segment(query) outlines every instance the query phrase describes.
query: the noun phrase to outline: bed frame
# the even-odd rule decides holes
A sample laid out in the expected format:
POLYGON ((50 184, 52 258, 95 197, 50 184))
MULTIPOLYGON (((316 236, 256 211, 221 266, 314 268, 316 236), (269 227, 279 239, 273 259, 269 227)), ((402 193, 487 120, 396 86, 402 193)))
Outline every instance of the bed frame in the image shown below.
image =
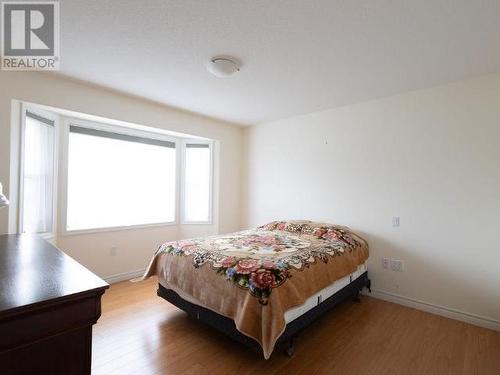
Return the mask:
MULTIPOLYGON (((366 271, 363 274, 346 286, 327 299, 321 302, 316 306, 286 325, 286 329, 277 341, 276 346, 281 345, 286 345, 285 353, 290 357, 294 355, 294 342, 299 333, 324 314, 342 302, 353 297, 355 301, 359 301, 359 292, 365 287, 371 292, 371 282, 366 271)), ((180 297, 177 293, 170 289, 168 289, 159 284, 157 294, 161 297, 183 310, 190 316, 206 324, 227 335, 233 339, 261 353, 262 349, 256 341, 238 331, 233 320, 198 305, 189 302, 180 297)))

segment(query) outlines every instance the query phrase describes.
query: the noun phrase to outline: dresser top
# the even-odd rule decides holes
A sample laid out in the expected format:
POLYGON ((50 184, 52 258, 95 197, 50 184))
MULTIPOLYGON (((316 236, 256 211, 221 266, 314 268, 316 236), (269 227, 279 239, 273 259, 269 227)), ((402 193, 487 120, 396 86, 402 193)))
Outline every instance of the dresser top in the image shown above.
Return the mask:
POLYGON ((0 235, 0 318, 5 317, 19 311, 77 296, 82 294, 101 291, 109 287, 107 283, 70 257, 48 242, 36 236, 26 235, 0 235))

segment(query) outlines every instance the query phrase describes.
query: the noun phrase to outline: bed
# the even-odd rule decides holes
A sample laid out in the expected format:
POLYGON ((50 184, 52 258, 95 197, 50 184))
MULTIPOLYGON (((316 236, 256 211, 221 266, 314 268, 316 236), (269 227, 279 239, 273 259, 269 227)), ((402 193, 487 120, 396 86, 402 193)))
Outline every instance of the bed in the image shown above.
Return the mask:
POLYGON ((230 234, 178 241, 168 242, 159 247, 150 263, 144 277, 157 275, 159 280, 158 295, 184 310, 196 318, 222 331, 242 343, 259 349, 267 360, 278 344, 288 343, 288 354, 293 353, 293 338, 319 316, 347 298, 355 297, 363 287, 370 287, 366 265, 369 253, 367 242, 348 228, 330 224, 305 221, 276 221, 256 228, 230 234))

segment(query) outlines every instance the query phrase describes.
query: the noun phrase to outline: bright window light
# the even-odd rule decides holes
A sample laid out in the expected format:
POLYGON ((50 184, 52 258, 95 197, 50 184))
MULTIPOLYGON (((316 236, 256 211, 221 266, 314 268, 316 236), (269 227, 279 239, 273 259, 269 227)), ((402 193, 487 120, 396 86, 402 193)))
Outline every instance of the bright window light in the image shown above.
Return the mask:
POLYGON ((184 187, 185 191, 184 196, 184 221, 189 222, 206 222, 210 221, 210 184, 211 162, 211 149, 208 144, 191 144, 187 143, 185 150, 185 178, 184 187))
POLYGON ((54 178, 54 122, 32 113, 27 112, 25 120, 23 157, 22 196, 22 233, 49 233, 53 232, 53 200, 54 178))
POLYGON ((176 214, 176 156, 175 143, 171 142, 123 135, 71 126, 69 137, 67 231, 174 222, 176 214))

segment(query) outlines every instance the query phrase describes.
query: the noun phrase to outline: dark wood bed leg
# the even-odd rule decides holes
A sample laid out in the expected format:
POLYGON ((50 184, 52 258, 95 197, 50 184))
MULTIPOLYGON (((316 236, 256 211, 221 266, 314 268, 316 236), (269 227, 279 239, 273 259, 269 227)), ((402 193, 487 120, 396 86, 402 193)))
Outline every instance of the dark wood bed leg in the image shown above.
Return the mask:
POLYGON ((369 279, 367 279, 366 287, 370 293, 372 292, 371 287, 371 280, 369 279))
POLYGON ((294 345, 295 337, 292 337, 287 343, 287 347, 285 351, 285 354, 290 358, 292 358, 294 355, 295 350, 294 345))

